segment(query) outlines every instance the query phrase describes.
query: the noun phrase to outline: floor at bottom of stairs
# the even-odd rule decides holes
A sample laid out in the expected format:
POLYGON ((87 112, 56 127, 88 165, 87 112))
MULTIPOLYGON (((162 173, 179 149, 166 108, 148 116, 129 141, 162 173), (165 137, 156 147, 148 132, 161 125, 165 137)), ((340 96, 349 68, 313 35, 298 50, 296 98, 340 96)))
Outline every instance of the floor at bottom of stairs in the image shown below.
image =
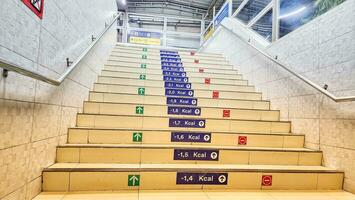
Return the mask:
POLYGON ((342 191, 212 191, 190 190, 168 191, 150 190, 152 191, 127 191, 105 192, 70 192, 66 193, 44 192, 37 196, 34 200, 104 200, 158 200, 185 200, 189 199, 194 200, 355 200, 355 195, 342 191))

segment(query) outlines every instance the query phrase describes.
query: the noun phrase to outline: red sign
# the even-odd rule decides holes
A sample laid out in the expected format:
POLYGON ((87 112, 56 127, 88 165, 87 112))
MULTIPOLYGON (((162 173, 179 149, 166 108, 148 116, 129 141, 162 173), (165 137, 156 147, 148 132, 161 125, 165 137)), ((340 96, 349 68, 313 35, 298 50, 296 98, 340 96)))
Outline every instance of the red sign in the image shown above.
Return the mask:
POLYGON ((211 82, 210 78, 205 78, 205 84, 210 84, 210 80, 211 82))
POLYGON ((44 0, 22 0, 23 3, 33 12, 41 19, 42 19, 43 15, 43 8, 44 0))
POLYGON ((195 54, 195 52, 191 51, 190 54, 192 56, 196 55, 195 54))
POLYGON ((239 136, 238 139, 238 144, 241 145, 247 145, 247 136, 239 136))
POLYGON ((223 110, 223 117, 230 117, 230 110, 223 110))
POLYGON ((203 68, 199 68, 199 72, 202 73, 204 72, 204 69, 203 68))
POLYGON ((195 59, 194 62, 194 63, 198 64, 199 62, 200 61, 195 59))
POLYGON ((212 97, 215 98, 219 98, 219 91, 213 91, 212 97))
POLYGON ((263 175, 262 178, 262 186, 272 186, 272 175, 263 175))

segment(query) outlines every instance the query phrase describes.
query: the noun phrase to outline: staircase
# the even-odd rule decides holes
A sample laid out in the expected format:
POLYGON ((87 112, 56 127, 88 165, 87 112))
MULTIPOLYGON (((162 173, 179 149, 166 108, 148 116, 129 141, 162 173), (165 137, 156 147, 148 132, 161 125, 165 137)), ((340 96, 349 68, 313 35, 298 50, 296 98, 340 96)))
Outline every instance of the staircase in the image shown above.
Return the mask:
POLYGON ((342 190, 344 173, 322 166, 322 152, 304 148, 304 135, 291 135, 291 123, 287 121, 280 121, 280 111, 270 109, 270 102, 262 100, 262 94, 258 92, 220 55, 182 51, 177 52, 117 45, 111 55, 89 97, 89 101, 85 102, 83 112, 77 115, 77 126, 69 129, 67 145, 57 147, 57 158, 55 164, 43 170, 43 192, 50 192, 145 190, 179 190, 183 189, 200 190, 240 189, 253 190, 342 190))

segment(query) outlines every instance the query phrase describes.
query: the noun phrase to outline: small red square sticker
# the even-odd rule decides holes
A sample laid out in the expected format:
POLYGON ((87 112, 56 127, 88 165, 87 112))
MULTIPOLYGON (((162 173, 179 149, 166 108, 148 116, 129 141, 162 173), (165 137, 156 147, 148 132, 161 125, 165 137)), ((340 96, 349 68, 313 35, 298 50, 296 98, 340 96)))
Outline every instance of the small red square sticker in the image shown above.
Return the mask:
POLYGON ((192 56, 196 55, 195 54, 195 52, 191 51, 190 54, 192 56))
POLYGON ((247 145, 247 136, 239 136, 238 139, 238 144, 241 145, 247 145))
POLYGON ((223 110, 223 117, 230 117, 230 110, 223 110))
POLYGON ((263 175, 262 178, 262 186, 272 186, 272 175, 263 175))
POLYGON ((199 68, 199 72, 202 73, 204 72, 204 69, 203 68, 199 68))
POLYGON ((219 91, 213 91, 212 96, 214 98, 219 98, 219 91))
POLYGON ((210 78, 205 78, 205 84, 210 84, 211 82, 210 78))
POLYGON ((194 63, 198 64, 199 62, 200 61, 195 59, 194 62, 194 63))

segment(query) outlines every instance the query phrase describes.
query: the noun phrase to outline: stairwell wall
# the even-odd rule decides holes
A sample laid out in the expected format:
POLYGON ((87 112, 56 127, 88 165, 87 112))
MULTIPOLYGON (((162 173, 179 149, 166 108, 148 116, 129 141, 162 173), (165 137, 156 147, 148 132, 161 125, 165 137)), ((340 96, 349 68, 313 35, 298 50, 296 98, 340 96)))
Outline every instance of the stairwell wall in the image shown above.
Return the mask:
MULTIPOLYGON (((231 61, 244 77, 262 93, 264 99, 271 100, 272 109, 281 110, 281 120, 292 120, 292 133, 306 134, 306 146, 313 149, 321 149, 324 153, 323 162, 325 166, 333 167, 345 171, 344 189, 355 193, 355 102, 345 103, 336 103, 316 91, 292 75, 280 68, 246 44, 228 30, 221 28, 201 51, 221 53, 231 61)), ((288 65, 294 70, 320 85, 328 84, 330 91, 338 96, 355 95, 355 0, 347 0, 347 1, 323 15, 310 22, 265 48, 270 55, 277 56, 280 61, 288 65)))
MULTIPOLYGON (((17 199, 31 199, 41 191, 41 173, 43 168, 53 164, 55 160, 56 146, 60 144, 66 143, 67 133, 67 128, 75 125, 76 114, 82 110, 83 101, 88 98, 88 93, 107 59, 117 39, 117 29, 113 25, 103 38, 84 59, 63 83, 57 87, 11 72, 7 78, 0 77, 0 200, 17 199)), ((15 63, 53 78, 59 77, 66 69, 66 57, 74 61, 91 42, 91 35, 97 35, 105 28, 103 24, 110 22, 117 11, 116 0, 89 1, 85 0, 62 1, 44 0, 44 13, 42 21, 38 18, 19 0, 2 0, 0 7, 0 58, 15 63)))

